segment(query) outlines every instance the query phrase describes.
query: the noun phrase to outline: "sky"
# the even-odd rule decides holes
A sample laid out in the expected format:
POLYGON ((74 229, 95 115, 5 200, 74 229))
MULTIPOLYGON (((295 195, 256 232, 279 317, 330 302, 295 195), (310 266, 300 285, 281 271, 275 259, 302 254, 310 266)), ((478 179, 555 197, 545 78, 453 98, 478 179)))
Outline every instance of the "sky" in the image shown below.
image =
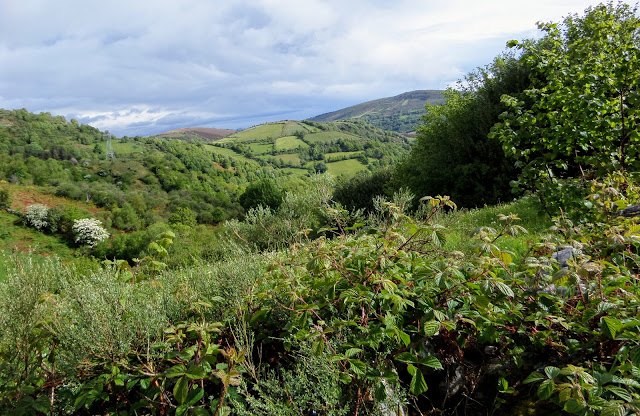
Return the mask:
POLYGON ((598 1, 568 0, 245 0, 0 0, 0 109, 24 108, 33 113, 50 112, 122 136, 150 135, 182 127, 207 127, 240 129, 271 121, 300 120, 374 99, 388 97, 419 89, 446 89, 475 68, 486 65, 505 49, 507 40, 538 37, 536 22, 560 22, 565 15, 582 12, 598 1))

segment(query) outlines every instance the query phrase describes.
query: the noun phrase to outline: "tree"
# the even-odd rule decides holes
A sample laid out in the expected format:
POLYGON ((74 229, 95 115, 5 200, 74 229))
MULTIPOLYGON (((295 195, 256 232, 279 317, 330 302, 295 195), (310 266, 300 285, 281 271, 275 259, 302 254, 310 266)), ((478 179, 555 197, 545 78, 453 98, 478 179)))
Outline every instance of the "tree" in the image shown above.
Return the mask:
POLYGON ((41 204, 33 204, 26 207, 25 212, 25 219, 28 224, 39 230, 45 229, 48 225, 48 214, 49 208, 41 204))
POLYGON ((639 165, 640 91, 640 40, 639 35, 640 23, 636 8, 623 3, 608 3, 588 8, 583 16, 570 15, 560 24, 538 24, 545 36, 538 41, 511 41, 509 45, 522 50, 521 60, 531 72, 531 85, 520 93, 505 95, 502 100, 508 109, 501 115, 502 121, 493 127, 492 136, 500 140, 506 153, 517 159, 518 166, 522 168, 519 184, 536 190, 557 183, 556 178, 599 176, 614 170, 638 169, 639 165))
POLYGON ((427 112, 417 130, 416 141, 408 158, 399 165, 397 171, 397 188, 407 186, 416 196, 439 195, 449 195, 459 206, 474 207, 512 198, 509 182, 518 175, 512 163, 503 153, 500 142, 487 138, 492 126, 499 121, 499 116, 505 109, 500 100, 503 94, 520 92, 528 86, 528 71, 513 54, 505 54, 495 59, 493 63, 468 75, 465 83, 461 83, 458 89, 450 89, 445 93, 446 105, 426 105, 427 112))
POLYGON ((75 243, 84 244, 93 248, 101 241, 105 240, 109 237, 109 233, 102 227, 102 223, 98 219, 85 218, 83 219, 75 220, 72 229, 75 236, 75 243))
POLYGON ((279 189, 273 180, 267 179, 263 179, 249 185, 239 199, 241 205, 246 211, 259 205, 271 208, 273 210, 277 209, 281 204, 285 194, 279 189))

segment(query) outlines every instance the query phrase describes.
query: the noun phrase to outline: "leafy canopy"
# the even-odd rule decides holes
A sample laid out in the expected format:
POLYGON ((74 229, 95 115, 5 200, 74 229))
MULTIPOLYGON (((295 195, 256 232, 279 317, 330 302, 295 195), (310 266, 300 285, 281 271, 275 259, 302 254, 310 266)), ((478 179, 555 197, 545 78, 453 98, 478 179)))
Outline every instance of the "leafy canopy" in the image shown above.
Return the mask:
POLYGON ((622 3, 608 3, 588 8, 584 16, 570 15, 560 24, 540 23, 539 27, 546 35, 538 41, 509 42, 509 46, 522 50, 521 61, 530 69, 531 85, 521 93, 503 95, 502 102, 508 107, 501 117, 503 121, 492 128, 492 136, 500 139, 506 154, 517 158, 517 166, 521 168, 520 184, 539 189, 541 183, 557 177, 573 177, 590 173, 600 176, 611 170, 638 169, 639 120, 640 44, 639 33, 640 23, 636 8, 622 3))

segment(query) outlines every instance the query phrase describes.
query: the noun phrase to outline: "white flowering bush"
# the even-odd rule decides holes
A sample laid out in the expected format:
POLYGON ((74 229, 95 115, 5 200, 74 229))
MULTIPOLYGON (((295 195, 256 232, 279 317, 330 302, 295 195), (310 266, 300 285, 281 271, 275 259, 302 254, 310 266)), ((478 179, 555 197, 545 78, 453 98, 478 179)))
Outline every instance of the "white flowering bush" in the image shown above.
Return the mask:
POLYGON ((33 204, 26 207, 25 212, 25 219, 28 224, 39 230, 45 229, 48 225, 48 218, 49 208, 44 205, 40 204, 33 204))
POLYGON ((96 219, 86 218, 84 219, 74 220, 74 224, 72 227, 73 234, 75 235, 75 241, 76 243, 88 245, 89 247, 93 247, 109 237, 109 233, 102 227, 102 223, 96 219))

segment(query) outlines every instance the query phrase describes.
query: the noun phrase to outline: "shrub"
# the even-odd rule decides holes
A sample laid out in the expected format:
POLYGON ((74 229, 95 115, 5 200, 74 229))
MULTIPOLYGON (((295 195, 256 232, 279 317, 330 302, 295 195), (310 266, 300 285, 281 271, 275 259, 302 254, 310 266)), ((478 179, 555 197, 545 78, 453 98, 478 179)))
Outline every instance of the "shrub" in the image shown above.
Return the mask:
POLYGON ((32 204, 26 208, 25 213, 25 220, 28 225, 30 225, 39 230, 42 230, 48 226, 48 214, 49 208, 44 205, 40 204, 32 204))
POLYGON ((0 189, 0 209, 8 208, 10 206, 11 200, 11 195, 8 189, 0 189))
POLYGON ((72 229, 75 236, 75 242, 93 247, 101 241, 106 239, 109 237, 109 233, 101 226, 102 224, 99 220, 95 219, 85 218, 86 219, 75 220, 72 229))

